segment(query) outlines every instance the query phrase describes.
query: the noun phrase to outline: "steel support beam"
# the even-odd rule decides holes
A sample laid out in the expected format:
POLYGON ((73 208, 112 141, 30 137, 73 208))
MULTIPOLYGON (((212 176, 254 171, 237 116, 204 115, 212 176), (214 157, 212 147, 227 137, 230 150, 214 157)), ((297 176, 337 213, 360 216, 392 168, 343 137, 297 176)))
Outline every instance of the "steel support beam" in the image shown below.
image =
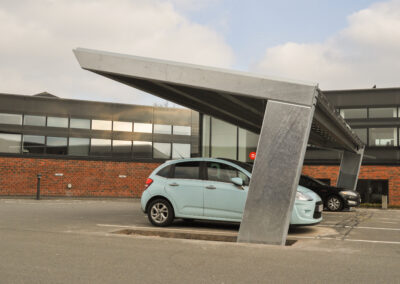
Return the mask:
POLYGON ((364 152, 364 148, 363 148, 357 152, 359 153, 355 153, 344 151, 342 156, 339 174, 337 185, 337 187, 347 188, 348 189, 355 190, 357 185, 358 177, 363 156, 364 152))
POLYGON ((301 173, 315 106, 302 106, 269 100, 266 109, 259 139, 256 158, 244 213, 239 232, 238 242, 285 245, 289 225, 299 179, 301 173))

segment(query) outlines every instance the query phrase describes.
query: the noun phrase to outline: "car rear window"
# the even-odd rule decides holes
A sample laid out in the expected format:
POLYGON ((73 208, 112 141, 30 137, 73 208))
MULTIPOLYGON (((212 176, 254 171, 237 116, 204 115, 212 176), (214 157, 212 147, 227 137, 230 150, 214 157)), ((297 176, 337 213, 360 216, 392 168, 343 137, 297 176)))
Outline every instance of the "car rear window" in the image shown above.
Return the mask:
POLYGON ((167 166, 158 171, 156 175, 167 178, 170 177, 171 165, 170 165, 168 166, 167 166))
POLYGON ((175 166, 173 178, 186 179, 199 179, 200 162, 181 162, 183 163, 179 163, 175 164, 175 166))

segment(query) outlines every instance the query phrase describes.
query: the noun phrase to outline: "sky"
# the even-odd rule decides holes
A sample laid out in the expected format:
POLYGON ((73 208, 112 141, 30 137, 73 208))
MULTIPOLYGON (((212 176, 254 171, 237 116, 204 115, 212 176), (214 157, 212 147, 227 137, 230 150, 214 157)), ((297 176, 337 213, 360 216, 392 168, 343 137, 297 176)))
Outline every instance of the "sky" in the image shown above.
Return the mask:
POLYGON ((59 97, 66 98, 149 105, 166 103, 161 99, 81 69, 72 52, 74 48, 81 47, 246 71, 286 79, 317 83, 322 90, 370 88, 374 85, 378 87, 400 87, 400 1, 342 0, 282 0, 278 1, 262 0, 90 0, 0 0, 0 79, 1 93, 31 95, 46 91, 59 97))

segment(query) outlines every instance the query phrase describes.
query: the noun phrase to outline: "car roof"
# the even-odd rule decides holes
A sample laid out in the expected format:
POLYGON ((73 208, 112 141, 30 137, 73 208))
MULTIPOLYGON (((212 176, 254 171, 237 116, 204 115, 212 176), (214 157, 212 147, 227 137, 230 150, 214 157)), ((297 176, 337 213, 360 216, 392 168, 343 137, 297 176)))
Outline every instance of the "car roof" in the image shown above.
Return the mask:
POLYGON ((170 160, 167 161, 162 164, 162 167, 173 164, 184 162, 190 162, 199 161, 199 162, 203 161, 210 162, 218 162, 230 165, 236 168, 239 168, 247 172, 251 175, 251 172, 250 172, 236 163, 232 162, 228 159, 218 158, 200 157, 197 157, 193 158, 186 158, 170 160))

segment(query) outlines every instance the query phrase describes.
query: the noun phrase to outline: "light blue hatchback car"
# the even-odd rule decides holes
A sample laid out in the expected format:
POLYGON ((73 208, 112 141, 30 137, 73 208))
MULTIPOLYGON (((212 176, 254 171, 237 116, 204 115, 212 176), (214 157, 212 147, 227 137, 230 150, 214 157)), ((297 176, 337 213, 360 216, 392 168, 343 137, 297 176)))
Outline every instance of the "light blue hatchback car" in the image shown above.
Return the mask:
MULTIPOLYGON (((232 160, 209 158, 192 158, 168 161, 156 168, 146 181, 146 188, 141 197, 141 208, 148 216, 150 222, 156 226, 169 226, 175 218, 212 220, 235 222, 241 222, 247 196, 248 188, 251 176, 252 166, 248 164, 232 160)), ((319 223, 322 219, 321 214, 323 205, 320 197, 312 191, 302 186, 298 186, 290 223, 292 225, 310 225, 319 223)))

